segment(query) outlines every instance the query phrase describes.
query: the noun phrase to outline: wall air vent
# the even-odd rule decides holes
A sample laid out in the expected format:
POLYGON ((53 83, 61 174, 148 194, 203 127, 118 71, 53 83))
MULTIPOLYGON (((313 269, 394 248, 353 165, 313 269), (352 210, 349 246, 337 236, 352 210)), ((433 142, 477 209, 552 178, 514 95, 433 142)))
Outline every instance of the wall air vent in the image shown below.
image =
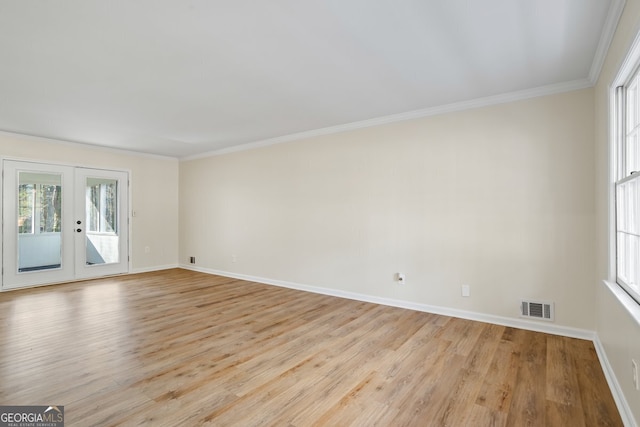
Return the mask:
POLYGON ((521 316, 531 318, 545 320, 550 321, 554 321, 554 304, 551 302, 534 301, 522 300, 521 303, 521 316))

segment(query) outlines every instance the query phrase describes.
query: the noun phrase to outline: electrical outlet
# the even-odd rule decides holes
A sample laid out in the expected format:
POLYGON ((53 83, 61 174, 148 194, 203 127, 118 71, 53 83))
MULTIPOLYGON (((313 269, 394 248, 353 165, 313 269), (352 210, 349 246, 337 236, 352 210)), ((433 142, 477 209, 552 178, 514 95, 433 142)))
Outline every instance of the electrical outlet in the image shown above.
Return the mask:
POLYGON ((640 384, 638 376, 638 367, 637 363, 633 358, 631 362, 632 364, 632 369, 633 383, 636 390, 640 390, 640 384))
POLYGON ((196 263, 195 258, 196 257, 192 256, 190 258, 190 262, 191 264, 195 264, 196 263))
POLYGON ((232 262, 235 263, 237 262, 237 257, 234 253, 232 256, 232 262))

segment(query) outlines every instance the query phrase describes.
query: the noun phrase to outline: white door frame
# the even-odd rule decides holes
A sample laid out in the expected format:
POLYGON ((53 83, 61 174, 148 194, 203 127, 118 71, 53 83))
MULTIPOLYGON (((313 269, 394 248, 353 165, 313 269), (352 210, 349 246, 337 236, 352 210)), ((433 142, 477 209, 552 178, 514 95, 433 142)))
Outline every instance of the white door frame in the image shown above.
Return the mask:
MULTIPOLYGON (((19 254, 20 247, 17 226, 17 204, 15 200, 11 202, 3 201, 3 207, 8 209, 2 212, 3 220, 3 235, 2 240, 4 249, 3 254, 3 289, 10 289, 53 282, 60 282, 74 279, 73 252, 66 249, 74 246, 73 236, 70 232, 70 224, 61 224, 61 231, 57 236, 61 250, 60 257, 60 268, 22 272, 18 272, 19 254)), ((66 166, 9 161, 4 161, 3 166, 3 189, 12 188, 12 191, 4 191, 2 194, 13 199, 17 198, 18 173, 47 173, 60 175, 63 194, 61 209, 63 218, 71 215, 74 208, 73 203, 73 198, 65 195, 73 186, 73 169, 66 166)))
POLYGON ((128 230, 129 226, 128 211, 128 176, 127 172, 80 167, 75 167, 74 203, 75 202, 74 215, 83 213, 82 217, 73 217, 75 231, 75 279, 92 278, 125 273, 129 272, 128 245, 128 230), (120 261, 116 263, 98 264, 88 264, 86 247, 91 239, 87 236, 88 226, 86 219, 86 198, 84 193, 86 188, 86 178, 104 178, 117 180, 119 205, 117 214, 118 232, 118 254, 120 261), (78 220, 82 224, 77 224, 78 220))
MULTIPOLYGON (((0 184, 0 212, 3 218, 2 235, 2 245, 0 245, 0 263, 4 268, 0 290, 1 291, 25 287, 45 285, 97 277, 102 277, 117 274, 124 274, 131 271, 130 249, 131 245, 130 214, 129 206, 131 205, 130 178, 130 171, 121 169, 107 169, 103 167, 91 167, 39 160, 5 157, 0 157, 2 172, 2 180, 0 184), (5 165, 21 163, 34 171, 50 172, 70 168, 73 172, 71 177, 72 183, 67 190, 75 193, 69 198, 73 207, 66 207, 67 212, 71 212, 70 216, 63 213, 66 228, 72 226, 68 223, 75 220, 78 198, 76 194, 79 190, 72 190, 76 185, 75 170, 91 171, 93 176, 105 173, 123 174, 119 180, 120 204, 119 215, 121 235, 120 248, 121 264, 124 268, 114 270, 107 264, 88 269, 79 274, 76 259, 77 250, 72 250, 71 274, 67 271, 63 274, 52 274, 58 270, 46 270, 42 280, 20 280, 12 285, 5 280, 8 264, 5 258, 9 252, 8 238, 17 239, 17 230, 15 230, 15 223, 6 218, 5 207, 5 180, 9 179, 9 183, 16 184, 16 178, 15 169, 12 169, 13 177, 6 177, 5 165), (13 236, 7 236, 6 232, 9 224, 13 225, 13 236)), ((63 239, 66 245, 76 246, 79 238, 76 232, 67 234, 63 239)), ((16 255, 8 255, 15 263, 10 267, 16 269, 16 255)), ((69 185, 65 179, 65 186, 69 185)), ((14 253, 16 248, 11 248, 14 253)), ((16 239, 13 244, 17 245, 16 239)), ((70 262, 66 260, 65 265, 70 262)), ((81 233, 83 238, 85 233, 81 233)))

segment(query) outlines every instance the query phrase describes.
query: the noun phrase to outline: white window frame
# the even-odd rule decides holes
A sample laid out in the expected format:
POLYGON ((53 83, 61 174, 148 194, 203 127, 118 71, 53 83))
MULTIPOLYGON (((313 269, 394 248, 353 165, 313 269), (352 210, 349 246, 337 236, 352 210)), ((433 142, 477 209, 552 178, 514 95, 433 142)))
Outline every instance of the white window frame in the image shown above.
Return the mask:
MULTIPOLYGON (((618 199, 618 186, 634 184, 640 187, 640 174, 631 175, 627 173, 626 150, 626 138, 628 131, 626 123, 627 106, 625 105, 627 96, 626 89, 633 83, 640 83, 639 73, 640 67, 640 34, 634 42, 617 75, 609 89, 609 124, 610 132, 609 211, 609 280, 617 284, 640 305, 640 284, 638 280, 628 280, 618 270, 618 230, 619 226, 625 227, 624 215, 617 211, 618 199)), ((636 259, 630 263, 636 268, 640 268, 640 264, 637 259, 639 255, 636 251, 636 259)), ((635 224, 631 231, 637 234, 639 226, 635 224)), ((637 217, 640 200, 637 200, 635 215, 637 217)), ((637 84, 636 89, 640 88, 637 84)))

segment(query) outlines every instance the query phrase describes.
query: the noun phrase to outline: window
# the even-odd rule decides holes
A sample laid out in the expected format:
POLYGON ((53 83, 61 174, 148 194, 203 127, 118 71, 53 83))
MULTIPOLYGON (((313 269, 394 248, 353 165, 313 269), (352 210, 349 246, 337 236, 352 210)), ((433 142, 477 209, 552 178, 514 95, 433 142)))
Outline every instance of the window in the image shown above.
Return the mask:
POLYGON ((95 233, 115 233, 117 229, 117 180, 110 179, 88 178, 87 182, 86 195, 87 231, 95 233))
POLYGON ((36 183, 20 183, 18 190, 19 194, 18 219, 19 234, 59 233, 61 230, 61 186, 57 185, 36 183))
POLYGON ((614 168, 613 174, 615 182, 615 221, 616 281, 633 297, 640 302, 640 73, 636 70, 624 84, 616 88, 615 95, 615 129, 614 168))

